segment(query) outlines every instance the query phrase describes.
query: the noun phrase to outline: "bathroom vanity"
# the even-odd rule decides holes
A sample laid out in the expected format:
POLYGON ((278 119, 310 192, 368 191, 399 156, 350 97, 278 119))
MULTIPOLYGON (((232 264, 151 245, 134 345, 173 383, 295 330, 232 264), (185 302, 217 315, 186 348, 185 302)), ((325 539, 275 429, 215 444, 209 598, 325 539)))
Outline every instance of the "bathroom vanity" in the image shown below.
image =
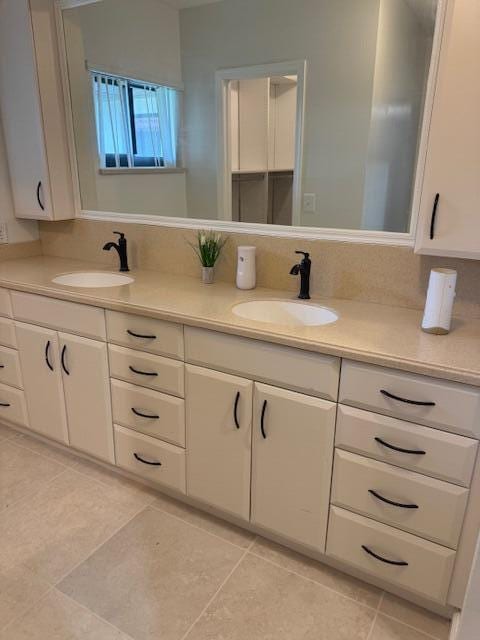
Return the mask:
POLYGON ((443 338, 422 334, 416 324, 418 312, 343 301, 330 301, 340 319, 322 327, 287 327, 237 318, 230 309, 240 301, 276 297, 272 291, 241 292, 224 283, 205 290, 193 279, 173 277, 169 284, 148 271, 134 273, 135 282, 125 287, 83 290, 52 284, 53 275, 87 265, 53 258, 33 258, 0 264, 0 414, 2 422, 24 428, 118 468, 223 517, 431 607, 461 606, 465 584, 465 567, 469 565, 478 528, 480 481, 476 460, 480 428, 480 371, 455 369, 456 340, 465 344, 465 334, 443 338), (384 316, 372 321, 370 340, 360 332, 367 316, 383 309, 384 316), (389 340, 403 324, 403 340, 389 340), (354 343, 365 342, 363 356, 354 343), (405 345, 416 336, 416 345, 405 345))

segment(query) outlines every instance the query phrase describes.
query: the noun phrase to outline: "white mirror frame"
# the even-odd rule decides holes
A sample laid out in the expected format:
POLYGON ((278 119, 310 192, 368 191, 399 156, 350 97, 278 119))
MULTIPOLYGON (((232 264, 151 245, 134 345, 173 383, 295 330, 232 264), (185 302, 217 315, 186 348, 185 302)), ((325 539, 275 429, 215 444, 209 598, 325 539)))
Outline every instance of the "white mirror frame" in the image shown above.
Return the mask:
MULTIPOLYGON (((67 9, 104 1, 102 0, 55 0, 55 11, 63 90, 66 114, 66 122, 75 198, 76 217, 81 219, 194 229, 205 228, 223 232, 303 239, 329 240, 359 243, 414 247, 415 238, 427 151, 428 140, 445 18, 447 2, 452 0, 438 0, 437 13, 425 102, 423 115, 413 193, 409 232, 406 233, 276 225, 237 222, 224 220, 194 219, 151 215, 88 210, 82 209, 75 143, 73 115, 70 93, 63 20, 63 11, 67 9)), ((225 78, 231 79, 231 70, 218 70, 216 78, 217 108, 219 115, 224 107, 224 92, 219 87, 225 78)), ((305 60, 279 64, 282 68, 292 64, 302 78, 304 94, 305 88, 306 66, 305 60)), ((219 203, 223 202, 225 195, 223 170, 219 169, 218 191, 219 203)), ((303 112, 300 116, 301 124, 301 135, 297 136, 296 155, 303 147, 303 112)), ((221 118, 219 118, 219 145, 223 145, 226 138, 225 133, 221 131, 221 118)), ((227 151, 219 147, 218 153, 219 157, 227 151)), ((303 110, 304 95, 298 97, 303 110)), ((301 160, 297 166, 301 169, 301 160)), ((259 72, 263 66, 258 65, 259 72)))

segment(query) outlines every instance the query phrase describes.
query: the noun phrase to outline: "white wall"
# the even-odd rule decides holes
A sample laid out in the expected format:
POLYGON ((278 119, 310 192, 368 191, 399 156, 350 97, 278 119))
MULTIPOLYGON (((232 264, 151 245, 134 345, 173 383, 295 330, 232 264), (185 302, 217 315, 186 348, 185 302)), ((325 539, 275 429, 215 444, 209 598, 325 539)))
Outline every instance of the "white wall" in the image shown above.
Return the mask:
POLYGON ((186 162, 188 167, 187 198, 189 217, 214 217, 216 213, 217 168, 216 147, 215 71, 220 68, 304 59, 308 61, 303 181, 303 192, 317 193, 318 214, 303 214, 302 224, 313 226, 356 227, 361 222, 364 191, 364 176, 371 108, 379 6, 379 0, 304 0, 300 3, 284 0, 226 0, 222 2, 183 10, 179 13, 182 54, 182 73, 185 86, 186 162))
POLYGON ((6 152, 3 135, 2 123, 0 117, 0 222, 6 222, 8 226, 9 244, 31 241, 38 239, 38 223, 34 221, 16 219, 14 215, 13 204, 6 152))
POLYGON ((417 16, 407 0, 381 0, 379 16, 371 126, 368 149, 364 207, 362 228, 389 231, 408 232, 417 144, 431 44, 431 35, 424 32, 417 16))
POLYGON ((186 216, 185 173, 117 174, 103 175, 99 173, 98 158, 90 77, 85 67, 85 61, 100 70, 156 83, 177 86, 181 84, 181 74, 178 11, 158 0, 103 0, 102 2, 81 6, 64 12, 65 36, 75 128, 75 137, 83 208, 89 210, 139 213, 181 217, 186 216))

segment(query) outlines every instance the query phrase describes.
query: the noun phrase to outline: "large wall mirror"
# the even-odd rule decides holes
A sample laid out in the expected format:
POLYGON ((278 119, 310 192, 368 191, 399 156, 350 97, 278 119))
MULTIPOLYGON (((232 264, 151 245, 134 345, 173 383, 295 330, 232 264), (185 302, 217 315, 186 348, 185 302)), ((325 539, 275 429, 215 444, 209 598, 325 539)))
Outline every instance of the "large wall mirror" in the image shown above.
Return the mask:
POLYGON ((267 225, 280 225, 283 229, 313 228, 408 234, 411 230, 412 206, 422 127, 432 73, 432 58, 440 0, 61 0, 59 13, 67 95, 82 210, 87 211, 267 225))

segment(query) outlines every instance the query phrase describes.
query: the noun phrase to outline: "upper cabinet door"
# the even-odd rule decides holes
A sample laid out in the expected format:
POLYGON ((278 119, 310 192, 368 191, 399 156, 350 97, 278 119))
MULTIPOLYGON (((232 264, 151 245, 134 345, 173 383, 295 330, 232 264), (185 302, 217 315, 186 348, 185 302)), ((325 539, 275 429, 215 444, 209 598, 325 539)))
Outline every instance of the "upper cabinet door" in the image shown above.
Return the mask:
POLYGON ((74 217, 73 183, 68 151, 64 110, 53 16, 53 3, 47 4, 45 0, 32 0, 30 5, 29 0, 1 0, 0 5, 0 104, 16 217, 51 220, 74 217))
POLYGON ((57 332, 45 328, 17 322, 16 327, 16 332, 26 400, 30 418, 29 425, 32 430, 68 445, 69 443, 60 365, 60 357, 57 332))
POLYGON ((188 365, 186 369, 186 412, 187 442, 187 494, 222 510, 248 521, 250 513, 250 470, 251 448, 251 423, 253 382, 222 373, 188 365))
POLYGON ((420 217, 415 250, 419 253, 470 258, 480 257, 480 76, 480 2, 476 0, 450 0, 448 7, 440 56, 438 76, 428 143, 427 156, 420 205, 420 217))
POLYGON ((325 550, 333 454, 336 405, 331 402, 260 384, 255 383, 253 421, 252 484, 252 523, 321 552, 325 550))
POLYGON ((70 445, 103 460, 114 463, 114 451, 107 347, 105 343, 78 336, 60 333, 60 357, 70 440, 70 445))

